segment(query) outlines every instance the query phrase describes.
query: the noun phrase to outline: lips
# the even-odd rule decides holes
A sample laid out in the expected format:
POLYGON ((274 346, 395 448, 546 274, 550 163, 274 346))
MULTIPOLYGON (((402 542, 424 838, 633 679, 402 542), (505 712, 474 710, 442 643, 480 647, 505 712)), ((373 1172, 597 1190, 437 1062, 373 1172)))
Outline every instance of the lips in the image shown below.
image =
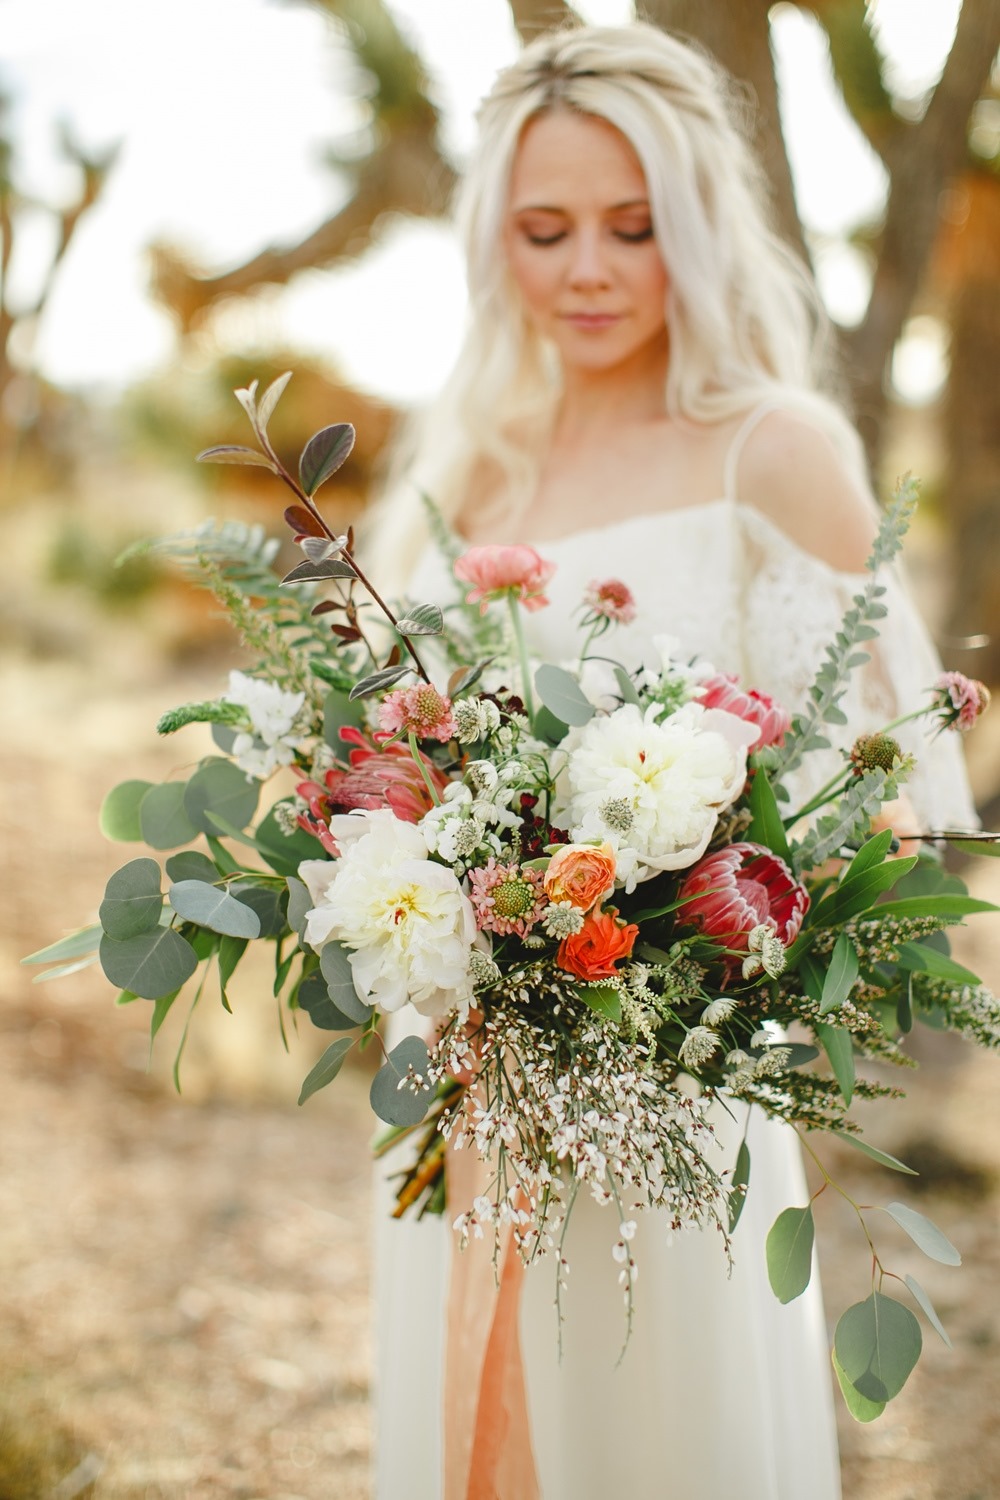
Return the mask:
POLYGON ((622 314, 598 312, 569 312, 560 315, 561 319, 583 329, 600 329, 609 327, 621 321, 622 314))

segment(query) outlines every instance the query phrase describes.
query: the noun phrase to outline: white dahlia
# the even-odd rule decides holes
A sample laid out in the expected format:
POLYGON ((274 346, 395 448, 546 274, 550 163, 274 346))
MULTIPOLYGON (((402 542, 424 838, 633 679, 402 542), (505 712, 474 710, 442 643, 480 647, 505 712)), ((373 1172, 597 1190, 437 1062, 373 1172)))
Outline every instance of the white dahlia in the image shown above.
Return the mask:
POLYGON ((428 859, 425 841, 418 827, 398 819, 390 810, 383 809, 332 817, 329 827, 342 853, 336 861, 303 861, 298 870, 314 901, 305 923, 305 940, 316 950, 332 939, 347 947, 358 994, 381 1010, 394 1013, 409 1001, 424 1015, 439 1015, 471 1001, 470 954, 477 932, 472 906, 451 869, 428 859))
POLYGON ((608 716, 596 716, 564 745, 569 759, 557 785, 553 823, 568 829, 574 842, 609 841, 617 852, 618 881, 628 889, 662 871, 686 868, 698 860, 707 848, 719 813, 733 802, 745 784, 747 752, 760 734, 757 728, 730 714, 691 703, 657 723, 662 706, 653 703, 644 713, 637 705, 625 705, 608 716))

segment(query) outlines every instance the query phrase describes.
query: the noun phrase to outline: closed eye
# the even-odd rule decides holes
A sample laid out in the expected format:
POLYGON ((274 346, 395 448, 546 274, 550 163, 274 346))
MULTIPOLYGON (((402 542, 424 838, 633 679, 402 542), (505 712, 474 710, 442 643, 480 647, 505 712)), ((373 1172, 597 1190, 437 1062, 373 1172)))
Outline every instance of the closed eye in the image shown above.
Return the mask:
POLYGON ((649 240, 653 235, 653 230, 652 226, 649 226, 636 232, 627 232, 623 230, 618 230, 614 231, 615 236, 622 241, 629 243, 640 243, 649 240))
POLYGON ((565 238, 565 231, 561 231, 553 235, 543 236, 526 232, 526 237, 531 244, 538 246, 548 246, 553 245, 565 238))

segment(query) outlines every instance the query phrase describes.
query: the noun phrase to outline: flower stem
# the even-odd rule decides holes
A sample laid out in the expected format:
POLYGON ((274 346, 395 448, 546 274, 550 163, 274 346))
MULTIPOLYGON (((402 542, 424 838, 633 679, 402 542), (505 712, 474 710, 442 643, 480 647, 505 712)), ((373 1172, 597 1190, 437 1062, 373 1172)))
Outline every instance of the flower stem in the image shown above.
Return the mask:
POLYGON ((428 773, 426 765, 420 752, 415 734, 411 730, 408 734, 408 741, 411 754, 421 774, 430 795, 435 805, 441 805, 441 798, 428 773))
POLYGON ((530 668, 527 647, 519 607, 513 591, 508 591, 507 598, 519 657, 522 691, 522 698, 529 723, 534 724, 535 712, 530 673, 530 668))

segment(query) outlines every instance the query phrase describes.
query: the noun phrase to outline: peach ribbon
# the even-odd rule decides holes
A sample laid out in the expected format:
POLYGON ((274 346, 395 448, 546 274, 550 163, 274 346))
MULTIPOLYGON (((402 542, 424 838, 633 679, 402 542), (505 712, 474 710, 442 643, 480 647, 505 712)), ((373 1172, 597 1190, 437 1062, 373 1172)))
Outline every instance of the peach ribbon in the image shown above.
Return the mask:
MULTIPOLYGON (((539 1500, 519 1332, 519 1316, 524 1267, 508 1229, 501 1261, 500 1283, 497 1288, 490 1243, 472 1240, 464 1251, 453 1251, 446 1332, 444 1436, 444 1500, 539 1500)), ((449 1205, 470 1205, 483 1186, 484 1168, 473 1149, 449 1150, 446 1166, 449 1205)))

